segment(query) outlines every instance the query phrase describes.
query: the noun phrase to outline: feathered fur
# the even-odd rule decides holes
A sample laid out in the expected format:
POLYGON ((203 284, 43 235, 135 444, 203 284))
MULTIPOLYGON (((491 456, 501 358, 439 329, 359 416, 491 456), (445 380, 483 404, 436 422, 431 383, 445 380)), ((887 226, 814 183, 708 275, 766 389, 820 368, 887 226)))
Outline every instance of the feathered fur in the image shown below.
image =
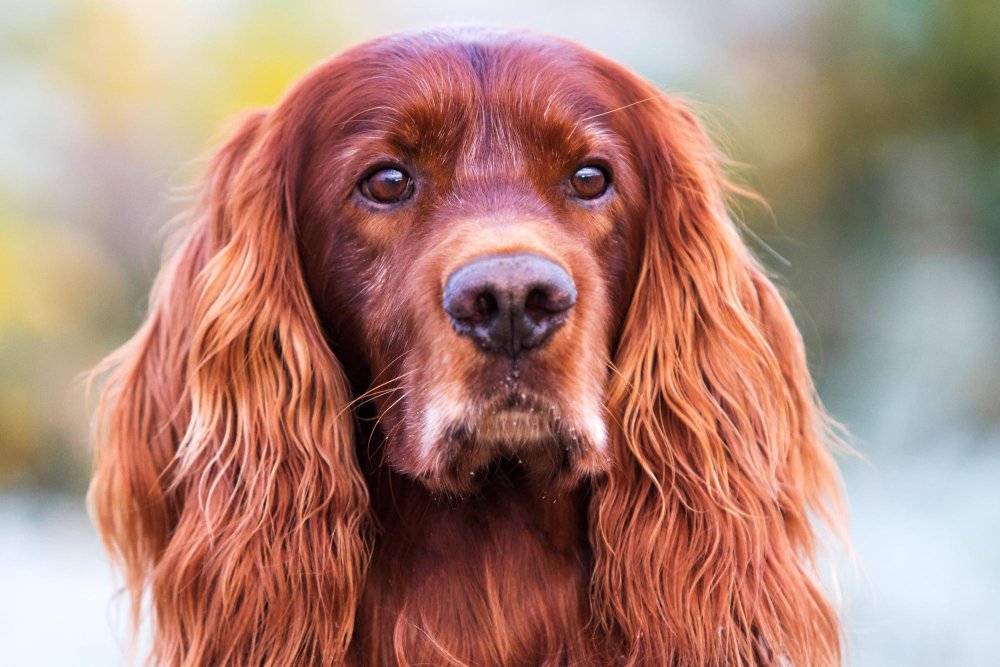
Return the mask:
POLYGON ((157 665, 771 665, 833 666, 841 662, 838 618, 815 576, 813 515, 839 526, 838 479, 800 336, 777 291, 742 242, 724 204, 733 189, 722 174, 720 158, 692 113, 625 69, 573 44, 519 33, 457 31, 405 35, 360 46, 311 72, 273 109, 246 116, 208 169, 203 195, 155 283, 145 325, 97 370, 104 375, 90 503, 102 536, 121 567, 138 627, 145 595, 153 629, 150 662, 157 665), (446 326, 435 292, 459 259, 513 247, 551 254, 568 266, 581 291, 574 317, 523 375, 506 375, 546 398, 575 470, 545 490, 506 476, 477 490, 439 476, 454 453, 447 437, 428 451, 430 419, 455 412, 461 428, 474 431, 479 412, 441 401, 473 401, 489 389, 496 362, 472 351, 446 326), (417 196, 439 198, 391 222, 358 204, 354 188, 375 135, 385 131, 386 142, 425 137, 407 160, 428 160, 417 196), (561 192, 523 189, 598 148, 615 171, 615 199, 599 209, 564 208, 561 192), (481 224, 501 210, 510 233, 483 235, 481 224), (391 86, 372 77, 385 70, 403 72, 391 86), (483 174, 509 174, 511 179, 485 185, 483 174), (594 419, 605 423, 609 441, 603 446, 594 419))

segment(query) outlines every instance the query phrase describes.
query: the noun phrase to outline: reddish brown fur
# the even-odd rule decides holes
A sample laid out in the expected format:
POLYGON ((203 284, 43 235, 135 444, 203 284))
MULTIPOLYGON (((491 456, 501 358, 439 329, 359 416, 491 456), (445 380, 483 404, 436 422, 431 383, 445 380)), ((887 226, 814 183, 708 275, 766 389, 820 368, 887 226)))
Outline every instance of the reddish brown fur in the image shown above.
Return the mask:
POLYGON ((147 324, 102 367, 112 373, 101 401, 96 469, 90 493, 97 524, 124 571, 138 623, 143 594, 148 591, 154 630, 150 662, 167 665, 669 665, 840 664, 840 633, 836 615, 814 578, 812 511, 836 525, 837 473, 823 442, 825 418, 813 391, 800 338, 781 299, 740 240, 723 202, 730 188, 711 144, 689 111, 625 69, 573 44, 529 34, 466 29, 394 36, 357 47, 313 70, 272 109, 247 117, 213 162, 202 200, 154 288, 147 324), (567 321, 545 346, 514 362, 482 352, 452 330, 440 301, 449 273, 476 256, 526 251, 548 257, 573 277, 579 295, 567 321), (414 199, 385 211, 364 202, 355 186, 373 167, 400 163, 417 178, 414 199), (597 161, 613 174, 610 195, 589 204, 567 197, 565 181, 579 165, 597 161))

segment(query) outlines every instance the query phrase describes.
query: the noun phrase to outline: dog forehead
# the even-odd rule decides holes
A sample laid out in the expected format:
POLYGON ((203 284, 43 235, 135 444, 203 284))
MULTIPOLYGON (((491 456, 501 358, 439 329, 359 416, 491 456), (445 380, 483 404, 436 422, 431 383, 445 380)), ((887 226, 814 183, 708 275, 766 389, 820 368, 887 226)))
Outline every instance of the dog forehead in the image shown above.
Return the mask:
POLYGON ((532 33, 479 28, 468 28, 401 33, 363 44, 334 61, 337 76, 352 90, 350 96, 338 95, 338 101, 349 103, 343 110, 353 124, 416 137, 436 137, 456 130, 519 134, 542 126, 568 134, 582 120, 601 113, 615 103, 606 90, 595 81, 592 53, 572 43, 532 33))

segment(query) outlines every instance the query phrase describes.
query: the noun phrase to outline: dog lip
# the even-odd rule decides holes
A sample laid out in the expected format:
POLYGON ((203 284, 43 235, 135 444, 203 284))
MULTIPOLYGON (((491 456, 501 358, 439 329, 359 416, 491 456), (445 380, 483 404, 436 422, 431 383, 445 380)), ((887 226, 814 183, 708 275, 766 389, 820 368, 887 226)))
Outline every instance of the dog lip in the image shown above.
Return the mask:
POLYGON ((527 394, 523 392, 510 392, 504 400, 503 403, 502 408, 513 410, 524 408, 527 402, 527 394))
POLYGON ((558 412, 554 403, 543 398, 536 392, 521 388, 514 388, 498 392, 494 398, 485 400, 483 404, 484 412, 488 414, 494 413, 535 412, 543 414, 548 413, 552 415, 558 412))

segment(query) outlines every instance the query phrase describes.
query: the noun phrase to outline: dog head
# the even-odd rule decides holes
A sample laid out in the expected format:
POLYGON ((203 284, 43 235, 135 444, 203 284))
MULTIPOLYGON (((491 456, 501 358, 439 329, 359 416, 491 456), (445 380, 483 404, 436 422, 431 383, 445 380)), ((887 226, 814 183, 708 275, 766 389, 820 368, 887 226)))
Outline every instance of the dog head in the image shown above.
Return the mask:
POLYGON ((217 155, 190 224, 157 280, 146 325, 106 365, 114 369, 102 402, 97 467, 90 494, 99 526, 122 562, 137 605, 148 587, 155 615, 154 656, 159 663, 330 664, 344 659, 370 551, 368 496, 352 414, 360 399, 374 400, 386 465, 436 490, 466 493, 499 461, 514 461, 541 485, 572 485, 589 479, 592 633, 616 664, 751 664, 782 655, 795 664, 833 664, 839 660, 839 626, 808 568, 814 545, 809 512, 827 512, 837 484, 800 338, 776 290, 743 245, 725 207, 726 184, 716 152, 690 111, 621 66, 567 41, 516 32, 462 29, 397 35, 355 47, 304 76, 273 108, 246 117, 217 155))

